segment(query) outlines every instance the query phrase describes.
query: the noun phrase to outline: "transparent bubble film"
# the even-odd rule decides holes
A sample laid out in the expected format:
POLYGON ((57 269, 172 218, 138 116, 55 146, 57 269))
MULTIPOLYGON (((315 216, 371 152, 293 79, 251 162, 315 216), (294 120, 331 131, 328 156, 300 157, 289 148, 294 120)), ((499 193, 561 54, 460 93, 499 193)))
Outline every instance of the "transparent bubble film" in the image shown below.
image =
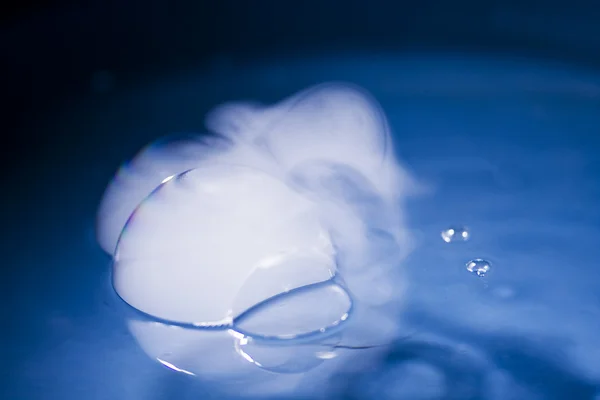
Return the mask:
POLYGON ((97 237, 103 249, 114 256, 112 282, 118 296, 145 317, 129 321, 129 328, 147 354, 173 370, 207 378, 223 375, 251 376, 257 370, 295 374, 337 359, 336 346, 371 346, 392 341, 398 332, 393 319, 402 305, 403 283, 400 263, 411 251, 412 243, 402 218, 403 199, 416 187, 414 181, 396 159, 386 119, 377 103, 365 92, 350 85, 326 84, 310 88, 272 106, 240 103, 221 105, 208 114, 205 123, 211 134, 168 137, 146 147, 135 158, 121 168, 105 192, 98 213, 97 237), (201 350, 203 359, 219 359, 208 368, 194 357, 201 350))

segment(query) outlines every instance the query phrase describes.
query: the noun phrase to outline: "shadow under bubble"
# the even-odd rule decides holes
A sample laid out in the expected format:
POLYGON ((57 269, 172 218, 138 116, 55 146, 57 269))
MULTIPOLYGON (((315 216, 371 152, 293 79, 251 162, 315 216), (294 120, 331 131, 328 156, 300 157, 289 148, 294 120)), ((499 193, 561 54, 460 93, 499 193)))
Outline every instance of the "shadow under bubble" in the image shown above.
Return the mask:
MULTIPOLYGON (((546 357, 547 350, 524 338, 499 335, 495 337, 480 338, 482 343, 489 342, 481 348, 490 361, 489 365, 462 352, 458 346, 410 340, 401 342, 395 346, 375 369, 366 374, 364 372, 351 376, 343 374, 337 377, 339 382, 347 382, 339 398, 356 400, 376 397, 381 398, 407 399, 412 397, 404 397, 400 391, 392 393, 384 388, 397 380, 402 380, 403 376, 389 376, 399 365, 421 363, 430 366, 441 374, 443 393, 430 397, 424 396, 418 398, 437 399, 458 399, 483 400, 504 398, 502 394, 494 393, 490 377, 493 369, 500 369, 504 376, 508 376, 513 384, 526 391, 537 399, 566 399, 595 400, 598 393, 598 386, 588 381, 569 370, 558 360, 551 360, 546 357)), ((420 387, 420 393, 427 392, 427 387, 420 387)))
MULTIPOLYGON (((513 384, 536 398, 553 400, 566 399, 596 400, 600 388, 599 384, 591 381, 574 370, 562 350, 565 346, 565 341, 549 338, 529 338, 523 335, 495 332, 474 332, 420 313, 417 325, 443 336, 444 340, 454 341, 454 344, 443 345, 424 340, 407 340, 397 343, 388 354, 381 366, 382 371, 397 363, 406 363, 415 360, 429 364, 441 371, 444 377, 445 393, 440 399, 491 399, 504 398, 505 394, 494 393, 491 377, 494 371, 500 371, 504 376, 508 376, 513 384), (474 349, 479 357, 464 349, 474 349)), ((416 318, 409 316, 409 320, 415 324, 416 318)), ((354 391, 350 386, 349 391, 354 391)))
POLYGON ((481 338, 482 344, 487 350, 489 356, 497 367, 509 373, 516 381, 538 393, 545 399, 563 399, 568 398, 586 400, 594 400, 600 388, 598 384, 590 382, 568 367, 568 363, 564 363, 558 348, 554 357, 550 357, 548 349, 556 344, 551 340, 543 341, 538 338, 534 341, 525 337, 506 335, 492 335, 481 338))
MULTIPOLYGON (((481 362, 473 359, 452 346, 411 339, 403 339, 394 344, 384 358, 367 373, 361 372, 353 376, 342 375, 338 376, 339 380, 349 383, 340 393, 340 398, 355 400, 370 398, 397 399, 412 398, 415 392, 419 392, 418 399, 458 399, 473 400, 484 399, 484 369, 476 367, 481 362), (389 390, 391 385, 404 377, 399 376, 408 372, 404 370, 398 374, 393 373, 405 364, 422 365, 427 365, 441 377, 441 381, 437 382, 439 387, 437 393, 427 396, 425 388, 399 388, 389 390), (465 365, 470 365, 469 371, 465 371, 465 365)), ((409 386, 420 386, 414 382, 409 386)))

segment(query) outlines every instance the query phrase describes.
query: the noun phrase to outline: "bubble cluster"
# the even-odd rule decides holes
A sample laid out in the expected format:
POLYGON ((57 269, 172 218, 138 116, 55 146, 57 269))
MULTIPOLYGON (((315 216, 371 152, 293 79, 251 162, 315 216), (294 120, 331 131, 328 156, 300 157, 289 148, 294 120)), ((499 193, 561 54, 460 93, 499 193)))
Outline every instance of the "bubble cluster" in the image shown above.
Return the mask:
POLYGON ((441 236, 444 241, 448 243, 455 242, 463 242, 469 240, 470 236, 470 232, 466 227, 460 226, 453 226, 446 229, 441 232, 441 236))

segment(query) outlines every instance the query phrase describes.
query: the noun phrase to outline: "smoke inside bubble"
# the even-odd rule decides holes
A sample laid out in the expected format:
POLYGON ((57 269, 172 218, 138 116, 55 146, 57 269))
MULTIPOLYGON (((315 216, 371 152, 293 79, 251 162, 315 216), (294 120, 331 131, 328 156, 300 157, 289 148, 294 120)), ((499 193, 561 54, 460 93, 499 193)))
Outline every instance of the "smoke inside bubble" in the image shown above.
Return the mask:
MULTIPOLYGON (((403 223, 402 200, 414 185, 409 175, 399 164, 394 155, 390 132, 383 112, 374 100, 359 88, 342 84, 324 84, 303 91, 273 106, 233 103, 218 107, 208 114, 206 124, 212 134, 163 140, 149 146, 121 169, 106 191, 98 213, 98 239, 104 250, 115 255, 113 282, 118 294, 133 307, 158 318, 201 326, 226 326, 249 309, 277 295, 330 280, 341 288, 352 300, 370 306, 399 303, 401 284, 390 290, 385 284, 399 276, 398 264, 412 247, 403 223)), ((341 295, 339 319, 348 312, 341 295)))

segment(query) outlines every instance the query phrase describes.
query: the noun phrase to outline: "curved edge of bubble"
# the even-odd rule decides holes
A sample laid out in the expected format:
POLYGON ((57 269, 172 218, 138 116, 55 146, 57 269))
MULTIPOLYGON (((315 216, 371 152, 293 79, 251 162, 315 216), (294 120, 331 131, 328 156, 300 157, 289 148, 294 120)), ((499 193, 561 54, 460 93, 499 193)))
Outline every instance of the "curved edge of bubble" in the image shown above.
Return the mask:
POLYGON ((342 329, 346 322, 352 315, 354 308, 354 303, 351 295, 347 288, 342 285, 336 275, 328 280, 301 286, 273 296, 254 305, 243 312, 232 320, 232 325, 231 329, 249 339, 268 342, 293 342, 316 339, 323 335, 329 335, 337 331, 342 329), (245 319, 250 317, 252 313, 269 304, 278 301, 287 296, 292 296, 315 289, 328 286, 333 284, 341 288, 348 299, 349 305, 345 313, 336 321, 326 326, 310 331, 294 335, 261 335, 250 332, 236 326, 245 319))

